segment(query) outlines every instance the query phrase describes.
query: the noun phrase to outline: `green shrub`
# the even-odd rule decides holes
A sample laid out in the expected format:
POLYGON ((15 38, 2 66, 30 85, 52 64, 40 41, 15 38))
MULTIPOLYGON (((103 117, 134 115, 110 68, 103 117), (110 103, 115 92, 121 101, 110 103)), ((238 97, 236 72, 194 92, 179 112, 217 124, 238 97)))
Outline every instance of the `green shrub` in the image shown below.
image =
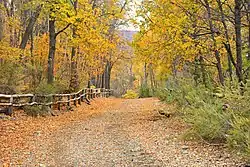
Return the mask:
POLYGON ((131 90, 127 90, 126 94, 122 96, 123 98, 128 99, 135 99, 139 97, 137 93, 135 91, 131 90))
POLYGON ((238 116, 237 115, 231 123, 232 128, 230 130, 227 138, 227 142, 230 148, 231 148, 239 152, 249 158, 250 156, 250 119, 248 118, 238 116))
POLYGON ((162 100, 169 103, 176 102, 181 110, 184 120, 191 126, 185 137, 199 138, 211 142, 223 142, 227 143, 229 147, 236 151, 241 153, 247 157, 250 157, 250 88, 249 83, 245 85, 244 92, 244 96, 241 95, 241 90, 237 83, 230 83, 230 86, 221 87, 207 88, 201 85, 196 85, 192 80, 185 79, 173 80, 168 81, 167 88, 157 90, 157 96, 162 100))
POLYGON ((172 90, 170 90, 166 88, 164 89, 165 88, 161 88, 156 90, 156 96, 162 101, 166 101, 164 102, 171 103, 175 101, 173 100, 175 100, 173 95, 171 91, 172 90))
POLYGON ((226 135, 230 127, 229 122, 231 115, 229 112, 224 112, 221 107, 222 105, 221 103, 215 104, 204 103, 198 107, 191 107, 186 110, 187 111, 185 116, 184 119, 191 127, 190 131, 187 133, 193 133, 193 135, 196 135, 201 138, 210 142, 218 141, 220 142, 224 142, 226 138, 226 135))
POLYGON ((68 89, 67 85, 57 82, 56 82, 53 84, 49 84, 42 82, 44 83, 40 83, 40 84, 35 90, 35 94, 45 95, 58 93, 62 93, 68 90, 68 89))
POLYGON ((47 84, 43 83, 42 83, 36 88, 35 93, 35 94, 46 95, 56 93, 57 90, 56 89, 54 86, 54 85, 47 84))
MULTIPOLYGON (((49 103, 53 100, 51 96, 43 97, 38 95, 48 95, 52 94, 61 93, 65 91, 66 90, 66 86, 62 84, 56 83, 53 84, 41 83, 36 89, 34 93, 39 96, 36 97, 36 102, 44 104, 45 103, 49 103)), ((51 114, 51 110, 48 106, 42 105, 40 106, 30 106, 24 107, 24 110, 27 115, 35 117, 40 116, 45 116, 51 114)))
POLYGON ((0 66, 1 66, 0 71, 0 85, 8 85, 10 87, 15 88, 15 93, 16 91, 18 92, 21 90, 24 85, 22 84, 21 86, 20 81, 21 81, 23 76, 22 72, 23 68, 18 64, 6 61, 5 63, 1 63, 0 66))
POLYGON ((141 86, 139 90, 139 97, 141 98, 152 97, 152 94, 149 87, 145 86, 141 86))
POLYGON ((157 96, 162 100, 168 103, 177 102, 178 105, 182 107, 195 106, 197 107, 207 101, 210 101, 211 104, 214 100, 212 91, 202 85, 196 86, 194 82, 192 80, 186 79, 180 79, 178 80, 170 80, 168 81, 168 85, 166 88, 162 88, 157 90, 157 96))
POLYGON ((47 106, 25 106, 24 108, 24 112, 29 116, 35 117, 42 116, 46 116, 50 114, 50 112, 51 112, 49 107, 47 106))

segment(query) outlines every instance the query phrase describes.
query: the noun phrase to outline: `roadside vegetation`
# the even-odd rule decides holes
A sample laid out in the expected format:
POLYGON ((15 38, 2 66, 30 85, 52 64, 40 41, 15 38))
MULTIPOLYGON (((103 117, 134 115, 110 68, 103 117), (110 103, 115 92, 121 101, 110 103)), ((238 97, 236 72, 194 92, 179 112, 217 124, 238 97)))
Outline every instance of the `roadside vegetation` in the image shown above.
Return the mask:
POLYGON ((227 1, 215 0, 217 1, 200 0, 196 1, 192 0, 178 0, 174 1, 164 0, 154 0, 152 1, 143 1, 137 11, 137 17, 134 21, 140 28, 132 44, 135 50, 134 67, 135 74, 139 81, 138 88, 141 97, 145 97, 156 96, 166 103, 175 104, 179 113, 189 126, 189 130, 185 137, 189 139, 201 140, 210 144, 226 144, 232 151, 249 159, 250 155, 250 83, 249 79, 250 59, 250 1, 245 1, 231 0, 227 1))

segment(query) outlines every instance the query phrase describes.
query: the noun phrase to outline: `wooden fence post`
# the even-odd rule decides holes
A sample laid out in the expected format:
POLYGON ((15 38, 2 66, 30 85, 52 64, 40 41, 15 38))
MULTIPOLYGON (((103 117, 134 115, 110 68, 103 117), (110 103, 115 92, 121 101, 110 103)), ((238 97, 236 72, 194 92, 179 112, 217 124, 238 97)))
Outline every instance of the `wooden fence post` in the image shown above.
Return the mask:
POLYGON ((52 95, 50 96, 49 97, 49 104, 50 102, 49 106, 52 110, 52 104, 50 103, 53 103, 53 97, 55 96, 52 95))
POLYGON ((103 88, 100 88, 100 96, 102 99, 103 95, 103 88))
POLYGON ((69 108, 70 106, 70 99, 71 101, 70 95, 67 95, 68 103, 67 104, 69 108))
POLYGON ((97 96, 99 99, 100 95, 100 88, 98 88, 97 91, 97 96))
POLYGON ((60 111, 61 110, 60 105, 60 101, 62 100, 62 96, 59 96, 59 100, 57 106, 58 104, 58 110, 60 111))
POLYGON ((36 100, 36 96, 35 93, 31 99, 31 101, 33 104, 36 100))
POLYGON ((74 101, 74 105, 77 106, 76 95, 76 94, 73 95, 74 101))
POLYGON ((89 91, 87 87, 85 90, 86 95, 85 98, 89 99, 89 91))
POLYGON ((90 88, 90 99, 93 99, 93 89, 90 88))
POLYGON ((10 104, 11 104, 9 108, 8 109, 8 115, 12 115, 13 113, 13 105, 14 99, 12 95, 10 98, 10 104))
POLYGON ((77 96, 78 99, 79 97, 78 101, 78 104, 81 105, 81 92, 79 92, 77 96))
POLYGON ((41 95, 29 94, 17 95, 19 94, 11 95, 0 95, 0 98, 4 98, 6 102, 6 100, 8 100, 8 104, 7 102, 3 103, 0 104, 3 106, 8 107, 8 113, 12 114, 13 110, 14 107, 23 106, 30 106, 37 105, 46 106, 47 108, 54 109, 58 109, 59 111, 63 108, 61 107, 67 105, 70 109, 70 106, 74 104, 76 107, 78 103, 80 106, 84 100, 85 102, 85 99, 89 105, 89 100, 96 98, 103 97, 108 97, 112 94, 112 90, 103 88, 97 88, 93 89, 89 88, 85 88, 76 93, 68 94, 57 94, 41 95), (25 101, 29 100, 27 101, 29 102, 23 102, 23 98, 25 98, 25 101))
POLYGON ((81 98, 81 102, 83 102, 84 99, 85 89, 82 90, 81 98))

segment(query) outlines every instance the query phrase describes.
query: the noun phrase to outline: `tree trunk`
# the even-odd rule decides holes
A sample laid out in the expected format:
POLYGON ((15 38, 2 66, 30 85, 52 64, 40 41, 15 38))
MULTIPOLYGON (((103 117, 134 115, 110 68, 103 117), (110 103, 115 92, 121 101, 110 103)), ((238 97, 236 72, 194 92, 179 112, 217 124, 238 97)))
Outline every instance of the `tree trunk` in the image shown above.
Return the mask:
POLYGON ((110 89, 110 84, 111 70, 111 63, 108 61, 107 61, 104 75, 105 77, 104 76, 105 80, 105 87, 106 89, 110 89))
MULTIPOLYGON (((4 17, 4 13, 1 9, 0 12, 0 41, 2 41, 4 33, 4 24, 5 22, 4 17)), ((0 5, 2 5, 2 0, 0 0, 0 5)))
POLYGON ((199 61, 201 70, 202 80, 202 81, 206 88, 208 86, 207 83, 206 70, 204 64, 205 64, 203 56, 200 56, 199 61))
POLYGON ((230 44, 228 29, 225 18, 225 14, 224 13, 222 4, 221 0, 217 0, 217 3, 220 11, 221 17, 221 21, 223 25, 224 29, 224 34, 226 39, 226 43, 224 43, 226 51, 227 51, 228 63, 228 69, 231 82, 232 80, 232 64, 233 64, 236 70, 237 75, 238 73, 238 68, 236 66, 235 61, 234 61, 232 52, 230 44))
POLYGON ((74 47, 72 47, 71 60, 71 71, 70 86, 70 90, 75 91, 79 88, 79 80, 77 68, 76 52, 76 48, 74 47))
MULTIPOLYGON (((5 22, 4 13, 1 9, 0 11, 0 42, 3 40, 4 36, 4 32, 5 22)), ((1 57, 0 60, 0 66, 3 62, 3 60, 1 57)), ((0 5, 4 4, 3 3, 3 2, 4 1, 0 0, 0 5)))
POLYGON ((155 88, 154 82, 155 84, 154 79, 153 74, 154 76, 153 72, 153 68, 152 63, 149 64, 150 78, 150 82, 152 91, 154 92, 155 88))
POLYGON ((101 83, 101 88, 105 88, 105 73, 104 71, 101 77, 102 82, 101 83))
POLYGON ((107 60, 104 71, 101 78, 102 82, 101 80, 101 87, 106 89, 110 89, 111 74, 112 67, 110 62, 108 61, 107 60))
POLYGON ((100 74, 97 75, 98 79, 97 82, 97 86, 95 87, 100 88, 102 87, 102 75, 100 74))
POLYGON ((26 28, 24 35, 23 35, 21 43, 19 47, 21 49, 25 49, 26 46, 30 35, 31 35, 32 32, 35 24, 40 14, 42 7, 43 6, 39 5, 36 10, 35 13, 32 14, 29 20, 29 23, 27 27, 26 28))
POLYGON ((49 47, 48 64, 48 73, 47 75, 48 79, 47 83, 49 84, 53 84, 54 78, 54 63, 56 47, 56 40, 55 23, 55 19, 51 19, 49 22, 49 47))
POLYGON ((247 14, 248 28, 248 56, 247 58, 250 62, 250 0, 247 0, 247 14))
MULTIPOLYGON (((75 91, 79 89, 79 78, 77 68, 76 50, 76 47, 74 46, 72 47, 71 62, 71 73, 70 86, 70 90, 75 91)), ((73 39, 75 39, 77 35, 76 32, 76 28, 77 27, 73 26, 72 31, 72 35, 73 39)), ((78 0, 76 0, 74 3, 74 8, 77 13, 78 1, 78 0)))
POLYGON ((34 40, 33 29, 30 35, 31 46, 30 49, 31 58, 32 72, 32 88, 36 88, 36 78, 35 67, 34 52, 34 40))
MULTIPOLYGON (((10 35, 9 33, 10 37, 10 46, 15 47, 14 45, 15 41, 14 36, 14 29, 12 25, 9 25, 9 31, 10 35)), ((15 1, 13 0, 13 2, 12 0, 10 4, 9 17, 14 17, 15 12, 13 11, 15 11, 14 8, 15 1)))
POLYGON ((215 30, 212 20, 211 14, 211 10, 208 0, 204 0, 206 9, 207 11, 208 16, 209 26, 211 32, 211 36, 213 43, 214 50, 215 56, 217 62, 216 65, 218 73, 219 80, 221 85, 224 85, 224 78, 222 68, 220 56, 220 54, 217 48, 217 42, 215 38, 215 33, 214 29, 215 30))
POLYGON ((235 0, 235 26, 236 42, 236 58, 237 56, 236 64, 239 71, 238 72, 238 76, 239 82, 241 82, 243 81, 242 66, 242 44, 241 27, 241 11, 242 1, 240 0, 235 0))
POLYGON ((96 88, 100 88, 100 75, 98 73, 96 76, 97 79, 95 87, 96 85, 96 88))
POLYGON ((148 76, 147 67, 147 63, 145 63, 144 66, 144 75, 143 86, 148 87, 148 76))

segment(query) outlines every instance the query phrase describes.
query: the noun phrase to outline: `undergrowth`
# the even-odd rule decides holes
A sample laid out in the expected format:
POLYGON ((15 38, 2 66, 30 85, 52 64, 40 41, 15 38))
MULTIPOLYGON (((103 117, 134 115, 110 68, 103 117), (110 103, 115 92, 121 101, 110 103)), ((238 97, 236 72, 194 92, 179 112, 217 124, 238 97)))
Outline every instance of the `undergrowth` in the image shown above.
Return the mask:
POLYGON ((189 139, 201 139, 210 143, 225 143, 231 150, 241 154, 249 159, 250 155, 250 87, 246 84, 244 88, 244 95, 242 96, 236 83, 234 86, 216 87, 214 86, 206 87, 202 85, 197 85, 190 79, 181 79, 179 80, 175 80, 169 81, 168 87, 157 90, 157 95, 159 99, 168 103, 177 103, 179 108, 178 110, 182 113, 184 119, 190 127, 190 128, 185 136, 189 139))
POLYGON ((125 93, 122 97, 126 99, 135 99, 139 97, 138 93, 134 92, 136 91, 131 90, 127 90, 126 95, 125 93))

